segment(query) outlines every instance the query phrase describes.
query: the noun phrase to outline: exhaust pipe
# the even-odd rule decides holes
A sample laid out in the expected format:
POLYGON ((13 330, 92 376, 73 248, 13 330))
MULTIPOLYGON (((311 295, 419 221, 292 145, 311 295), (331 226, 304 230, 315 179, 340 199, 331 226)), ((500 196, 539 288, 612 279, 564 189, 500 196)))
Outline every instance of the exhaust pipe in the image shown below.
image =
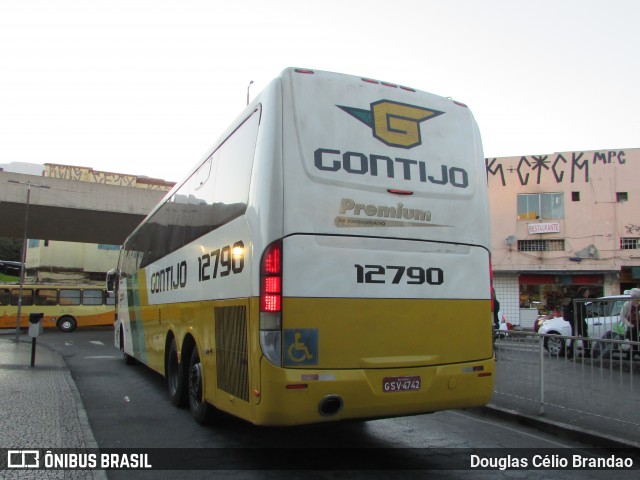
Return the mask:
POLYGON ((329 395, 321 400, 318 407, 318 410, 321 416, 331 416, 336 414, 342 409, 343 405, 343 401, 341 397, 337 395, 329 395))

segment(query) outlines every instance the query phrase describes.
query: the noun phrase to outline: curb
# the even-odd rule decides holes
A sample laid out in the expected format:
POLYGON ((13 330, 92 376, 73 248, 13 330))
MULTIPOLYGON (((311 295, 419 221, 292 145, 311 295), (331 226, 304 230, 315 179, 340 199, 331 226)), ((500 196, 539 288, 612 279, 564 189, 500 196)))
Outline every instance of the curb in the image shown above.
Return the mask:
MULTIPOLYGON (((86 411, 84 408, 80 394, 69 370, 63 357, 61 356, 67 370, 63 372, 65 379, 74 398, 79 421, 87 449, 100 449, 93 434, 86 411)), ((107 475, 105 470, 91 470, 91 475, 94 480, 107 480, 107 475)), ((60 354, 57 351, 53 350, 56 354, 60 354)))
POLYGON ((640 449, 640 443, 610 435, 604 434, 581 428, 575 427, 570 425, 545 418, 523 414, 517 411, 492 404, 488 405, 477 410, 481 415, 510 420, 514 422, 565 438, 581 442, 593 447, 624 449, 640 449))

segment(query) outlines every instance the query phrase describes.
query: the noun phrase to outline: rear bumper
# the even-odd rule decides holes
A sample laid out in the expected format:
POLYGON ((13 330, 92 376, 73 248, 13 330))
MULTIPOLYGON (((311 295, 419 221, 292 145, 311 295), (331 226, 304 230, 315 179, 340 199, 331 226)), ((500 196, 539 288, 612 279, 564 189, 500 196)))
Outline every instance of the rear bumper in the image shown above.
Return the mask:
POLYGON ((422 414, 441 410, 472 407, 486 405, 492 396, 495 370, 495 362, 492 358, 487 360, 451 365, 394 369, 367 369, 331 370, 293 369, 278 368, 264 359, 261 363, 262 389, 255 411, 256 425, 295 425, 351 419, 367 419, 422 414), (385 378, 417 378, 421 379, 419 390, 384 392, 383 385, 385 378))

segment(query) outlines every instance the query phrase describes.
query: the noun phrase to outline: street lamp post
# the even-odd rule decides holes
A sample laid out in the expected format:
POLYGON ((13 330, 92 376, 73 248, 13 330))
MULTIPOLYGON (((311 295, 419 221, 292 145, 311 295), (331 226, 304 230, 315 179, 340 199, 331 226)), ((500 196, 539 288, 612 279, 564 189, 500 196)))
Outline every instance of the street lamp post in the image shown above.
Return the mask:
POLYGON ((23 295, 23 290, 25 273, 27 242, 27 234, 31 187, 48 189, 50 187, 46 185, 42 185, 34 184, 28 181, 27 182, 12 180, 8 180, 9 183, 24 185, 27 185, 27 193, 25 213, 25 217, 22 250, 21 258, 20 281, 16 321, 16 334, 15 341, 18 342, 20 333, 20 323, 23 295))

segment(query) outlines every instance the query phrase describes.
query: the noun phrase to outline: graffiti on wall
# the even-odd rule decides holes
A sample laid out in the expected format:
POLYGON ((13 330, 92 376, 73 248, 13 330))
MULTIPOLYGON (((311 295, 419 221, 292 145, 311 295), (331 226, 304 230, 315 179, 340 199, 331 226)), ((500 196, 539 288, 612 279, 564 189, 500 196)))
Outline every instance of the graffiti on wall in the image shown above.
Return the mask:
POLYGON ((46 176, 54 178, 95 183, 128 187, 135 187, 136 183, 136 178, 135 176, 112 173, 107 172, 95 171, 91 168, 83 167, 60 165, 47 165, 46 172, 46 176))
POLYGON ((45 164, 45 176, 55 178, 67 180, 80 181, 125 187, 133 187, 167 191, 173 186, 167 182, 139 181, 137 176, 113 173, 109 172, 97 171, 87 167, 82 167, 52 164, 45 164))
POLYGON ((510 156, 508 162, 503 163, 504 158, 489 158, 485 160, 486 164, 487 177, 492 176, 498 178, 502 186, 507 186, 507 180, 516 181, 523 186, 535 184, 550 180, 558 183, 587 183, 590 179, 590 169, 597 165, 624 165, 626 161, 626 155, 624 150, 613 150, 609 151, 559 153, 548 155, 522 156, 515 164, 510 156))
POLYGON ((630 224, 624 226, 627 235, 640 235, 640 225, 630 224))

